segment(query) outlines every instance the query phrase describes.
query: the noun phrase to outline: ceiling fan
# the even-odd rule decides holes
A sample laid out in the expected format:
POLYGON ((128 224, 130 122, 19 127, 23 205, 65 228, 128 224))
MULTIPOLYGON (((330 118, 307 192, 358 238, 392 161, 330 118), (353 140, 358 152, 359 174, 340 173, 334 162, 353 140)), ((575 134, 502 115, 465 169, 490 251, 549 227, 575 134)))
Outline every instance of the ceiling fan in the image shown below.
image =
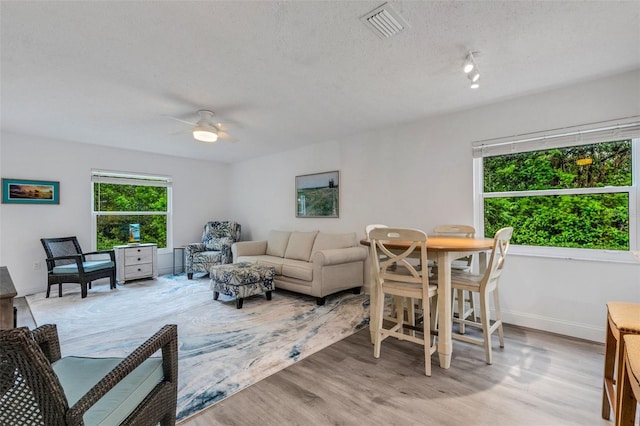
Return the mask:
POLYGON ((192 122, 174 117, 170 117, 173 119, 193 126, 192 133, 195 140, 210 143, 215 143, 219 139, 235 143, 237 140, 226 132, 226 125, 218 121, 214 117, 214 112, 209 110, 198 110, 199 120, 196 122, 192 122))

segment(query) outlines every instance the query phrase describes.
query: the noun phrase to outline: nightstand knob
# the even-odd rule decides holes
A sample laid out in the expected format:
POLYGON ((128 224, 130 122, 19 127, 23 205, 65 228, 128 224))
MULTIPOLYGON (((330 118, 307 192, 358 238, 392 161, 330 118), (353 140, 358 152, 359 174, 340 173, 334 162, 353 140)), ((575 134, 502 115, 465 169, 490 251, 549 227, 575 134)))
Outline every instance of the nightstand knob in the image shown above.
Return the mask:
POLYGON ((142 259, 140 258, 136 259, 139 261, 142 259))

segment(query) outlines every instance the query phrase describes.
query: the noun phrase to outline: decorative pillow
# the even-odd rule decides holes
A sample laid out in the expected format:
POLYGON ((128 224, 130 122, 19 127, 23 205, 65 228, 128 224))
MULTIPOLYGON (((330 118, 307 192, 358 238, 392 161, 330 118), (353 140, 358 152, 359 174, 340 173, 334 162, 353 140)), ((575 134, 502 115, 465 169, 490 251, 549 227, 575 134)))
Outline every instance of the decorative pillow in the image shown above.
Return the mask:
POLYGON ((309 261, 311 255, 311 251, 318 232, 319 231, 305 232, 298 232, 296 231, 291 234, 285 254, 285 258, 305 261, 309 261))
POLYGON ((311 253, 311 257, 318 251, 328 249, 336 249, 347 248, 357 246, 357 237, 355 232, 353 233, 319 233, 315 240, 311 253))
POLYGON ((272 230, 269 234, 268 238, 266 254, 271 256, 284 257, 287 246, 291 233, 292 232, 286 231, 280 231, 272 230))

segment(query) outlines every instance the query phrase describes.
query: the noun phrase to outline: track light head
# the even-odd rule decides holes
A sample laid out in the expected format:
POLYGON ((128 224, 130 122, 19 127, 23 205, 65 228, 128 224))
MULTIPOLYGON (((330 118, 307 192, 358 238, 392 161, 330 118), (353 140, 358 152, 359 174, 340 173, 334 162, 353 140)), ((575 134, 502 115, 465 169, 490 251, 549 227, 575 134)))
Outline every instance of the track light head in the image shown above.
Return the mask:
POLYGON ((463 64, 463 69, 464 73, 468 74, 472 71, 477 68, 473 54, 474 53, 470 51, 467 56, 463 64))
POLYGON ((467 56, 463 64, 463 70, 467 76, 467 77, 472 83, 470 87, 473 89, 477 89, 480 86, 477 82, 480 77, 479 71, 476 62, 475 64, 474 52, 469 51, 467 56))

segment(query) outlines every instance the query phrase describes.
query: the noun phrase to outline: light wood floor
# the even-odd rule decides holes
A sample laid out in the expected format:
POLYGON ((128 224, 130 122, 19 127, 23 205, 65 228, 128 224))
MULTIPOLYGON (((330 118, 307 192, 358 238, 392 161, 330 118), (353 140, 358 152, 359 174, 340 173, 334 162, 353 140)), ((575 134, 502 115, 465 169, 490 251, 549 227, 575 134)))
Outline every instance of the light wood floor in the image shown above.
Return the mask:
MULTIPOLYGON (((238 425, 490 425, 533 425, 537 426, 576 425, 610 425, 614 423, 601 419, 600 412, 604 345, 513 326, 505 326, 505 349, 500 349, 494 336, 494 365, 485 365, 483 347, 454 341, 454 352, 450 370, 439 369, 437 354, 432 357, 433 371, 431 378, 424 376, 422 348, 417 345, 390 338, 383 342, 381 358, 375 360, 367 328, 277 373, 181 422, 179 426, 238 425)), ((33 321, 17 301, 19 312, 18 325, 33 326, 33 321)))

